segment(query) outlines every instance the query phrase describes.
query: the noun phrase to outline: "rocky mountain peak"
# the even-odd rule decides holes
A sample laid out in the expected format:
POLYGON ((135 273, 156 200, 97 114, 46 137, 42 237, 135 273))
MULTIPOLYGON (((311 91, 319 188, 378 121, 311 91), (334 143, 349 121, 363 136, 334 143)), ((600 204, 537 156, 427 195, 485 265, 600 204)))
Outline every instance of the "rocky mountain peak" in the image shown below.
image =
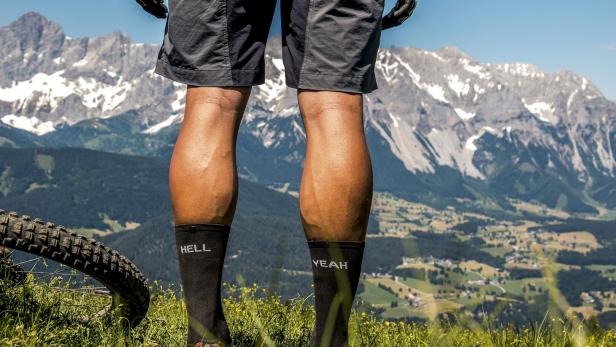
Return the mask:
POLYGON ((62 28, 57 24, 48 20, 48 19, 39 13, 35 12, 28 12, 21 16, 6 28, 11 31, 19 38, 23 48, 32 47, 36 49, 41 45, 46 43, 64 39, 64 34, 62 28))

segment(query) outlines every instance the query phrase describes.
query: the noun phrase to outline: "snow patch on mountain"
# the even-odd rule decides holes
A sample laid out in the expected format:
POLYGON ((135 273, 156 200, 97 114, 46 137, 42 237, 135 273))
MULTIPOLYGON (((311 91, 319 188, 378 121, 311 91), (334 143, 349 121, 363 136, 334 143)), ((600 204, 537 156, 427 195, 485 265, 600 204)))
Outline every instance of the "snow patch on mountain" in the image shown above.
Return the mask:
POLYGON ((390 117, 390 118, 392 121, 393 126, 397 128, 399 125, 399 123, 400 117, 394 115, 394 114, 390 112, 388 113, 390 117))
POLYGON ((42 122, 38 118, 32 117, 19 116, 11 114, 0 117, 1 122, 10 126, 14 128, 21 129, 40 136, 50 132, 54 131, 55 129, 51 121, 42 122))
POLYGON ((114 111, 120 104, 126 100, 128 93, 133 87, 133 82, 125 81, 121 78, 116 85, 111 85, 99 82, 92 78, 84 78, 80 77, 77 81, 77 83, 67 82, 73 94, 82 95, 82 104, 89 108, 99 108, 104 112, 114 111))
POLYGON ((516 76, 535 78, 544 78, 546 74, 536 66, 530 64, 522 63, 506 63, 504 64, 497 64, 493 65, 496 69, 511 75, 516 76))
POLYGON ((386 82, 391 83, 398 73, 397 66, 398 68, 399 64, 397 61, 390 62, 392 61, 384 61, 384 59, 379 59, 377 62, 375 67, 380 70, 383 75, 384 79, 385 77, 386 82))
POLYGON ((465 80, 467 81, 462 81, 459 75, 451 74, 447 76, 447 78, 448 84, 451 90, 453 90, 459 98, 468 95, 469 92, 471 87, 469 83, 470 79, 465 80))
POLYGON ((604 168, 607 172, 605 173, 612 176, 616 174, 616 162, 613 160, 614 156, 612 152, 612 148, 609 137, 607 137, 607 144, 603 144, 603 138, 599 137, 595 139, 597 157, 600 162, 601 166, 595 166, 598 168, 604 168))
POLYGON ((29 100, 38 96, 37 106, 41 107, 48 103, 53 108, 57 107, 59 102, 73 93, 73 89, 68 81, 62 77, 64 69, 53 74, 37 73, 30 80, 24 81, 14 81, 10 87, 6 88, 0 88, 0 101, 13 102, 25 100, 29 100))
POLYGON ((541 101, 530 104, 526 104, 525 100, 523 99, 524 106, 532 113, 538 116, 541 121, 546 122, 553 124, 557 124, 559 119, 555 114, 555 108, 553 104, 546 102, 541 101))
POLYGON ((446 62, 446 59, 441 56, 435 52, 431 51, 423 51, 423 54, 428 55, 434 58, 440 62, 446 62))
POLYGON ((469 120, 475 117, 476 115, 476 113, 468 112, 462 109, 458 108, 454 108, 455 111, 458 116, 464 121, 469 120))
MULTIPOLYGON (((468 150, 469 151, 474 152, 478 149, 476 145, 475 146, 475 141, 480 138, 487 132, 495 135, 499 133, 496 129, 486 126, 487 127, 483 127, 479 133, 471 136, 466 140, 464 148, 468 150)), ((506 126, 503 130, 510 132, 511 128, 506 126)))
POLYGON ((433 84, 426 84, 422 85, 423 89, 435 99, 442 102, 447 103, 449 103, 445 96, 445 92, 443 87, 439 85, 433 84))
POLYGON ((166 128, 179 123, 183 120, 183 113, 179 113, 172 115, 168 118, 167 119, 148 128, 142 131, 142 133, 148 134, 152 135, 157 133, 166 128))
POLYGON ((82 59, 76 62, 71 66, 75 67, 79 67, 86 66, 88 64, 88 60, 86 58, 82 58, 82 59))
POLYGON ((35 111, 47 105, 50 105, 52 111, 56 109, 61 101, 74 94, 81 96, 81 103, 88 108, 100 108, 104 112, 114 111, 126 98, 127 94, 133 86, 132 82, 124 81, 121 77, 116 85, 111 85, 99 82, 93 78, 88 78, 80 77, 75 81, 64 78, 65 70, 61 70, 52 74, 38 73, 34 75, 31 79, 23 81, 14 81, 11 87, 5 88, 0 88, 0 100, 8 102, 19 102, 23 105, 30 101, 36 101, 36 106, 35 111))
POLYGON ((273 66, 277 71, 274 72, 274 76, 269 76, 270 78, 266 79, 265 83, 257 87, 257 92, 258 98, 264 101, 268 104, 279 100, 283 97, 287 89, 285 81, 285 72, 283 60, 280 58, 271 58, 268 54, 267 58, 271 60, 273 66))
POLYGON ((375 66, 376 69, 380 71, 387 82, 390 83, 394 81, 397 76, 409 76, 414 84, 420 87, 423 87, 420 83, 421 77, 408 63, 404 61, 398 56, 390 51, 384 50, 380 50, 378 56, 375 66), (399 67, 401 67, 405 70, 400 71, 399 67))
POLYGON ((271 60, 273 65, 281 72, 284 72, 284 66, 283 59, 279 58, 274 58, 271 60))
MULTIPOLYGON (((254 136, 261 139, 262 143, 265 148, 270 148, 274 144, 276 139, 280 134, 271 128, 270 124, 264 121, 260 121, 256 126, 256 127, 252 132, 254 136)), ((284 133, 281 134, 284 136, 284 133)))
POLYGON ((421 77, 418 73, 413 70, 410 65, 402 60, 398 57, 396 57, 396 58, 401 66, 407 71, 412 80, 415 84, 419 84, 421 77))
POLYGON ((474 143, 475 141, 481 137, 481 135, 472 135, 472 136, 468 138, 465 144, 465 149, 474 152, 478 149, 474 143))
POLYGON ((172 103, 171 104, 172 110, 175 112, 179 112, 184 110, 186 98, 186 92, 185 88, 178 88, 174 94, 174 99, 172 103))
POLYGON ((487 71, 486 72, 486 67, 485 67, 481 65, 472 63, 469 59, 465 58, 461 58, 460 61, 463 67, 466 71, 478 76, 481 80, 486 80, 491 78, 491 74, 487 71))

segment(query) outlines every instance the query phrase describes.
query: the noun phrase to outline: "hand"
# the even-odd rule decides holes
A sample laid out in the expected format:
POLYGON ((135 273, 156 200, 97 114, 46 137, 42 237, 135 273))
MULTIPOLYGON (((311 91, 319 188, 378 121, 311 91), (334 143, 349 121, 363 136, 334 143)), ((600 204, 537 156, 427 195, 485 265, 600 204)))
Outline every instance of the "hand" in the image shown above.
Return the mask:
POLYGON ((163 0, 136 0, 139 5, 141 5, 144 10, 156 17, 163 19, 167 17, 168 10, 165 5, 163 0))
POLYGON ((409 18, 410 18, 414 11, 417 5, 417 0, 397 0, 397 2, 393 9, 386 15, 382 18, 382 30, 389 29, 400 25, 409 18))

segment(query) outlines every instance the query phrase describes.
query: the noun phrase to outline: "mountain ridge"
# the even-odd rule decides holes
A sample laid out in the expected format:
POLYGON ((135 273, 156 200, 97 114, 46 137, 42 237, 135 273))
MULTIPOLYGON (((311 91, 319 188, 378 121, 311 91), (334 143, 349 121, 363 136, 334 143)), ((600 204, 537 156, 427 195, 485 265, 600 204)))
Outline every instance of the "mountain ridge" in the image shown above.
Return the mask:
MULTIPOLYGON (((567 70, 546 74, 534 65, 522 63, 482 64, 458 48, 451 46, 432 51, 408 47, 380 49, 375 68, 380 89, 365 96, 365 124, 373 156, 386 170, 377 173, 376 189, 408 190, 407 197, 426 200, 435 190, 442 199, 492 199, 505 210, 508 204, 497 195, 536 200, 574 212, 595 213, 604 206, 616 208, 616 193, 611 182, 616 176, 616 103, 607 99, 590 80, 567 70), (444 192, 439 185, 446 180, 461 183, 444 192), (587 199, 597 192, 601 192, 594 201, 587 199)), ((59 26, 34 13, 28 13, 7 27, 0 28, 0 48, 9 53, 0 61, 0 100, 0 121, 7 127, 20 128, 35 135, 35 142, 45 146, 80 146, 102 150, 168 158, 182 118, 185 87, 154 74, 153 66, 158 50, 156 45, 133 44, 127 36, 117 33, 97 38, 67 39, 59 26), (29 28, 20 34, 14 27, 29 28)), ((297 190, 305 148, 305 137, 294 91, 285 87, 279 36, 268 41, 265 60, 267 80, 264 85, 254 87, 242 124, 238 147, 241 176, 271 187, 288 186, 288 190, 297 190)))

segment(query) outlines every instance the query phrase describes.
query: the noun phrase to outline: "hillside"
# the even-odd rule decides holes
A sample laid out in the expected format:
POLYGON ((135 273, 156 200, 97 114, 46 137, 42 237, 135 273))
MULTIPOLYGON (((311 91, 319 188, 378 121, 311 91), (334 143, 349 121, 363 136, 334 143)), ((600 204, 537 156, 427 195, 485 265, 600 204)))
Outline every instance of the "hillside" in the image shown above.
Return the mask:
POLYGON ((16 149, 0 148, 0 190, 3 208, 49 220, 53 220, 72 228, 84 228, 96 230, 104 230, 111 229, 111 224, 118 224, 122 226, 133 223, 141 223, 170 210, 166 180, 168 168, 162 163, 151 159, 99 152, 76 148, 58 150, 41 148, 37 149, 16 149))

